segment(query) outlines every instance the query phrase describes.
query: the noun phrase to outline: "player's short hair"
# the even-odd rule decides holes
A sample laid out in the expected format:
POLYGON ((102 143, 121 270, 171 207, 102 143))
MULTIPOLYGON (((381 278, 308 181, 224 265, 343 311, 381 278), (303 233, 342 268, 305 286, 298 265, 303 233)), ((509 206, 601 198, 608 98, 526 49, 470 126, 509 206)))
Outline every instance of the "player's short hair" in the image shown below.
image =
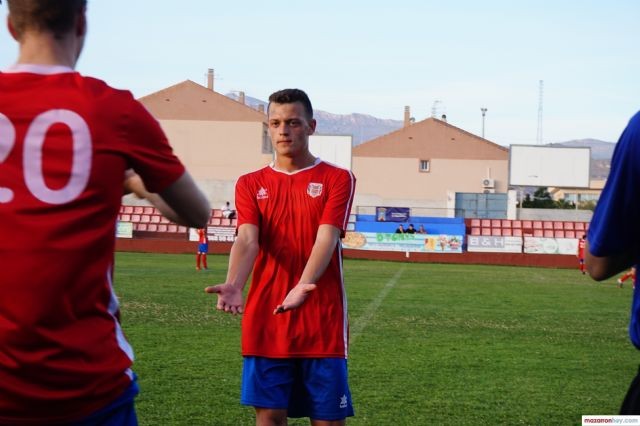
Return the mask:
POLYGON ((285 89, 272 93, 269 97, 269 107, 272 103, 283 104, 287 104, 291 103, 300 102, 303 106, 305 110, 306 115, 309 120, 313 118, 313 110, 311 102, 309 98, 305 92, 299 89, 285 89))
POLYGON ((40 32, 51 32, 55 38, 59 39, 74 28, 75 21, 77 14, 83 10, 86 6, 88 0, 7 0, 9 11, 9 18, 19 38, 27 30, 34 30, 40 32))

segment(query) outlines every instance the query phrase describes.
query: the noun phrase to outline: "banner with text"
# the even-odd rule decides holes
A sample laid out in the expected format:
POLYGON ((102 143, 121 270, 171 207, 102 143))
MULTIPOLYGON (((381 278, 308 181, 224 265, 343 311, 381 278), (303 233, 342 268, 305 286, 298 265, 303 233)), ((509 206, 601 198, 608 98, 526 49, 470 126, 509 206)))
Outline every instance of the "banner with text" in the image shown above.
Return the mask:
POLYGON ((376 207, 376 220, 380 222, 408 222, 410 218, 410 208, 398 207, 376 207))
POLYGON ((552 254, 575 255, 577 254, 578 243, 578 239, 554 238, 530 237, 524 237, 524 253, 543 254, 552 254))
POLYGON ((378 251, 424 252, 457 253, 462 253, 462 235, 439 235, 417 234, 406 234, 363 232, 346 232, 345 238, 342 240, 344 248, 378 251))
POLYGON ((491 252, 514 253, 522 253, 522 247, 523 241, 522 237, 514 237, 510 236, 506 237, 500 236, 473 236, 469 235, 467 238, 467 251, 472 252, 491 252))
POLYGON ((116 237, 119 238, 132 238, 133 236, 133 223, 129 222, 123 222, 119 221, 117 222, 116 233, 116 237))

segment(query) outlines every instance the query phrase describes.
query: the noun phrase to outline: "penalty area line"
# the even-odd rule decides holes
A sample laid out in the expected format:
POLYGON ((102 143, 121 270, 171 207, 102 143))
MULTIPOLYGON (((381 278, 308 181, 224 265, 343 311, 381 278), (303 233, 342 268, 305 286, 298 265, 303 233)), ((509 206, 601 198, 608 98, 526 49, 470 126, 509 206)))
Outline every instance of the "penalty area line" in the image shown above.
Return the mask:
POLYGON ((353 345, 358 336, 360 335, 374 316, 379 307, 388 294, 397 283, 407 265, 403 265, 386 284, 373 300, 369 304, 364 311, 356 321, 350 333, 350 345, 353 345))

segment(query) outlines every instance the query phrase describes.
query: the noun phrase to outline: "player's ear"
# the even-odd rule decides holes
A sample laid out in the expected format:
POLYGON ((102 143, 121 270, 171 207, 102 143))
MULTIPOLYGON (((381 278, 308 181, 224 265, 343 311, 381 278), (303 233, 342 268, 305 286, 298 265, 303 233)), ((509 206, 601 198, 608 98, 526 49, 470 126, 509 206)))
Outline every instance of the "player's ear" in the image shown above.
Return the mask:
POLYGON ((307 133, 308 135, 312 135, 315 131, 317 123, 315 119, 310 119, 308 122, 309 129, 307 133))
POLYGON ((76 20, 76 36, 80 37, 84 37, 86 34, 87 30, 86 7, 82 7, 84 8, 78 13, 76 20))
POLYGON ((9 15, 11 14, 7 15, 7 26, 8 30, 11 35, 13 39, 19 42, 19 37, 11 21, 11 16, 9 15))

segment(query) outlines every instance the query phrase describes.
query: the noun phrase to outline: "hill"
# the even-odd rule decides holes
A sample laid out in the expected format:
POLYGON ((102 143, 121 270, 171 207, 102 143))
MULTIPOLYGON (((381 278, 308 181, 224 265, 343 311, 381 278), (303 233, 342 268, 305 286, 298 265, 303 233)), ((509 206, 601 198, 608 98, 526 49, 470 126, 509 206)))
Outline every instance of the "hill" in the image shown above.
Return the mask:
POLYGON ((580 147, 587 147, 591 148, 591 156, 590 177, 594 180, 602 180, 607 178, 610 168, 610 163, 614 148, 616 143, 603 141, 595 139, 580 139, 557 143, 548 144, 549 146, 580 147))

